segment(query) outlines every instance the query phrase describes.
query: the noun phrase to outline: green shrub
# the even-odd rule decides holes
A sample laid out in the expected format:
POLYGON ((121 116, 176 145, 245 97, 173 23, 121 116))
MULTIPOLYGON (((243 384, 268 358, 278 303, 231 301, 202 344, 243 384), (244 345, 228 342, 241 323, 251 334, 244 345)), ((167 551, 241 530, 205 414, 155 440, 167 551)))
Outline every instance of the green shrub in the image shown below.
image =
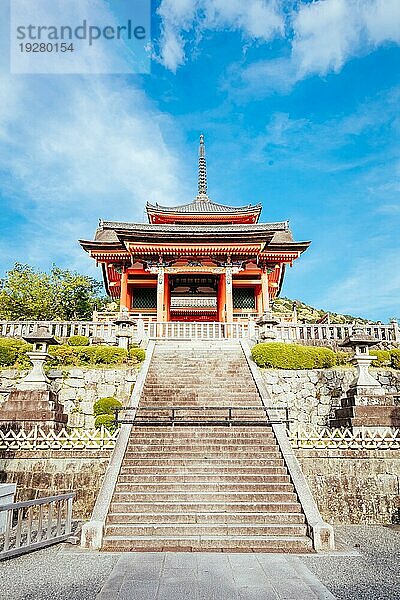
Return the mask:
POLYGON ((261 367, 288 369, 301 369, 328 368, 334 366, 337 360, 335 353, 331 350, 326 348, 310 347, 293 344, 287 344, 279 342, 258 344, 252 348, 252 356, 257 365, 261 367))
POLYGON ((121 348, 105 346, 79 346, 61 345, 59 346, 51 346, 49 352, 54 359, 51 363, 51 366, 77 366, 109 364, 121 364, 126 361, 127 355, 127 351, 121 348))
POLYGON ((336 358, 336 365, 347 365, 349 364, 349 360, 353 354, 350 352, 339 350, 335 352, 336 358))
POLYGON ((94 358, 94 364, 121 364, 125 362, 127 358, 128 354, 127 350, 122 348, 105 346, 94 346, 95 351, 94 358))
POLYGON ((90 365, 97 364, 96 357, 96 353, 97 347, 89 346, 75 346, 74 349, 80 365, 90 365))
POLYGON ((99 429, 103 426, 107 429, 112 433, 116 430, 116 425, 114 420, 114 416, 110 414, 102 414, 98 416, 97 416, 95 420, 95 428, 99 429))
POLYGON ((76 335, 70 337, 67 342, 69 346, 88 346, 89 344, 89 338, 85 336, 80 335, 76 335))
POLYGON ((31 365, 26 353, 32 349, 31 345, 21 340, 13 338, 0 338, 0 366, 12 366, 16 365, 21 367, 27 367, 31 365))
POLYGON ((66 345, 62 345, 58 346, 49 346, 49 354, 53 357, 50 362, 50 366, 56 367, 57 366, 78 366, 80 363, 79 358, 76 352, 76 348, 66 345))
POLYGON ((391 357, 391 364, 392 368, 396 369, 400 369, 400 349, 394 349, 390 351, 391 357))
POLYGON ((105 397, 96 401, 93 406, 94 415, 114 415, 114 409, 117 408, 122 407, 122 403, 114 397, 105 397))
POLYGON ((391 365, 391 352, 387 350, 371 350, 371 354, 377 357, 371 364, 375 367, 390 367, 391 365))
POLYGON ((133 360, 138 363, 144 361, 146 356, 145 350, 140 348, 131 348, 129 351, 129 358, 133 360))

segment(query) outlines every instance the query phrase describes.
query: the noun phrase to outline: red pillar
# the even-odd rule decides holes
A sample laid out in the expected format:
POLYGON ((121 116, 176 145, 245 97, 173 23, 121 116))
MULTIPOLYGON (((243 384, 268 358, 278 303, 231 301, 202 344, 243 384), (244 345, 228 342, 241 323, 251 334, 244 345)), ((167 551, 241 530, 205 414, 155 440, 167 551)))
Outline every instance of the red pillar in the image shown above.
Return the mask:
POLYGON ((225 272, 219 276, 218 291, 218 322, 225 322, 226 320, 225 316, 226 294, 226 283, 225 278, 226 280, 225 272))
POLYGON ((168 274, 164 274, 164 309, 165 319, 167 322, 170 321, 170 306, 171 296, 170 285, 169 276, 168 274))
POLYGON ((121 310, 125 308, 129 310, 130 306, 129 306, 128 283, 128 275, 127 271, 124 267, 121 274, 121 280, 120 303, 120 308, 121 310))
POLYGON ((262 297, 263 301, 263 312, 265 312, 269 311, 270 305, 269 299, 269 295, 268 272, 266 267, 264 267, 264 268, 261 275, 262 297))

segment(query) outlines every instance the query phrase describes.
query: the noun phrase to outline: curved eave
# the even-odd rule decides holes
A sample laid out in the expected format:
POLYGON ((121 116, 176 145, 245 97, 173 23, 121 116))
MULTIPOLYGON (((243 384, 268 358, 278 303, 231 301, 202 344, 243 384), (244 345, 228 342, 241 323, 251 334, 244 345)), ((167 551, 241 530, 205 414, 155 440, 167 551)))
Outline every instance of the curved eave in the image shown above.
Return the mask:
POLYGON ((119 241, 113 242, 98 240, 100 241, 92 240, 79 240, 78 242, 85 251, 89 253, 92 251, 100 250, 105 251, 124 251, 125 249, 124 245, 119 241))
POLYGON ((167 207, 155 205, 147 203, 146 208, 148 218, 150 223, 172 223, 176 221, 199 222, 206 221, 225 221, 234 220, 238 222, 249 221, 257 223, 262 209, 262 205, 249 205, 242 207, 237 207, 222 205, 210 201, 201 203, 202 210, 195 210, 196 203, 191 203, 184 205, 172 207, 167 207))
POLYGON ((310 241, 302 242, 298 242, 292 241, 294 242, 290 242, 278 244, 268 244, 268 241, 262 250, 261 255, 266 254, 273 252, 296 252, 300 255, 307 250, 311 243, 310 241))
POLYGON ((194 232, 207 232, 215 234, 219 234, 224 232, 241 231, 245 232, 252 231, 266 231, 270 232, 283 231, 289 231, 289 221, 285 221, 254 224, 194 224, 189 226, 181 224, 154 224, 125 222, 103 221, 101 226, 105 230, 112 230, 117 234, 130 233, 141 234, 145 232, 158 235, 167 232, 177 232, 181 235, 191 234, 194 232))

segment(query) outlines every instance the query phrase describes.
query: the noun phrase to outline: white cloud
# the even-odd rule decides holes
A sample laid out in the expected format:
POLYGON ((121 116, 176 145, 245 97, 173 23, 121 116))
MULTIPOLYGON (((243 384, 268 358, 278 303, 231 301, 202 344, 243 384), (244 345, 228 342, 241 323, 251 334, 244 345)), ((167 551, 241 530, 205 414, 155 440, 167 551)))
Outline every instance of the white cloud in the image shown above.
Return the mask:
POLYGON ((294 37, 292 48, 292 59, 297 63, 297 77, 300 79, 306 75, 312 73, 324 74, 330 71, 339 71, 352 50, 356 48, 359 42, 362 23, 357 8, 358 2, 351 0, 324 0, 322 1, 301 6, 293 21, 294 37))
POLYGON ((311 3, 300 3, 296 11, 290 14, 288 19, 292 32, 289 56, 265 61, 259 61, 252 64, 243 72, 244 93, 269 93, 274 90, 286 92, 298 81, 312 75, 324 76, 331 72, 336 73, 340 71, 348 60, 354 57, 367 54, 382 44, 390 42, 400 43, 400 0, 319 0, 311 3))
POLYGON ((188 48, 196 45, 204 31, 229 29, 241 31, 244 36, 250 38, 262 41, 267 41, 282 33, 284 26, 283 16, 280 12, 277 0, 249 0, 245 3, 241 0, 162 0, 158 12, 162 20, 160 46, 160 60, 164 66, 174 72, 185 63, 188 48))
POLYGON ((314 3, 301 5, 293 21, 293 27, 295 34, 292 49, 292 59, 296 62, 298 69, 298 79, 314 73, 323 75, 331 71, 338 72, 349 58, 361 52, 369 51, 374 47, 388 41, 400 42, 400 2, 396 0, 324 0, 314 3))
MULTIPOLYGON (((182 183, 179 179, 180 166, 177 152, 168 143, 168 133, 173 130, 170 119, 152 107, 141 91, 125 84, 121 79, 100 80, 61 78, 56 80, 47 78, 35 80, 35 87, 30 85, 30 79, 12 78, 3 79, 2 83, 11 97, 18 93, 23 100, 16 104, 14 114, 9 110, 0 114, 0 139, 1 191, 8 199, 9 206, 25 224, 15 226, 18 239, 15 251, 29 260, 44 261, 54 258, 63 260, 79 251, 75 243, 78 238, 92 236, 99 217, 110 219, 143 220, 143 208, 146 200, 168 204, 185 200, 182 183)), ((82 253, 82 264, 89 259, 82 253)))

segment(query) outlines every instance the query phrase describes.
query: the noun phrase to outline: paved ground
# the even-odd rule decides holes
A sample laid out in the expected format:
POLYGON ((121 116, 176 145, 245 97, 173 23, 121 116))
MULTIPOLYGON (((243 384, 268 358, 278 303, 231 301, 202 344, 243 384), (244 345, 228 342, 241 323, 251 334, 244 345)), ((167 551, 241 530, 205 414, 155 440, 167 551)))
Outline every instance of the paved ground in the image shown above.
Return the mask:
POLYGON ((96 600, 128 600, 132 599, 165 600, 260 600, 315 600, 319 599, 334 600, 333 596, 304 565, 299 558, 294 556, 258 554, 188 553, 183 554, 169 553, 150 553, 142 555, 131 554, 121 557, 96 600))
POLYGON ((61 545, 0 563, 0 598, 10 600, 96 600, 173 600, 269 600, 281 598, 287 600, 332 600, 334 596, 339 600, 400 600, 400 530, 382 527, 353 527, 336 527, 336 535, 342 550, 336 554, 300 556, 257 554, 202 554, 198 553, 164 554, 107 554, 85 551, 66 545, 61 545))

